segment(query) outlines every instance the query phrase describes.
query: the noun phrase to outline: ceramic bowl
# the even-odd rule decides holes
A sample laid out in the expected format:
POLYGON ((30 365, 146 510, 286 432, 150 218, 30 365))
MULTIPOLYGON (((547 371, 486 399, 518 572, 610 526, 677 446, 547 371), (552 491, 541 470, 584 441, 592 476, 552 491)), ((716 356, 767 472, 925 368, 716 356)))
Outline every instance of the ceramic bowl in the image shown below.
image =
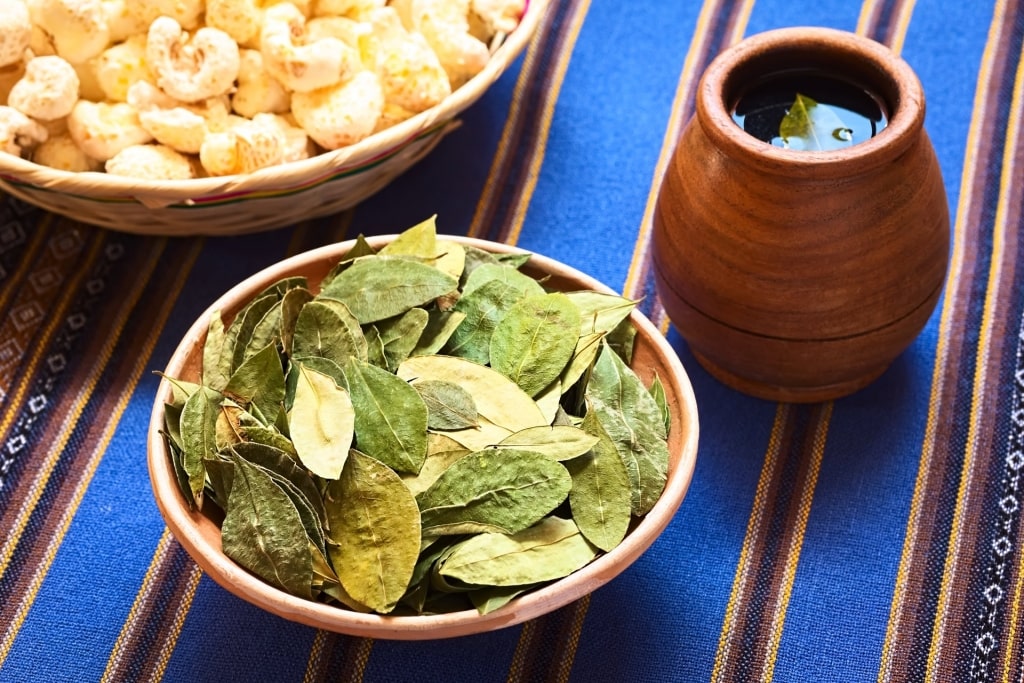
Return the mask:
MULTIPOLYGON (((518 597, 505 606, 484 615, 472 610, 437 615, 401 616, 362 614, 339 607, 309 601, 282 592, 241 568, 222 552, 218 519, 209 513, 191 510, 178 489, 165 440, 160 433, 164 422, 164 403, 171 397, 168 382, 162 382, 154 403, 148 435, 148 466, 155 500, 170 531, 187 552, 212 579, 233 594, 276 615, 317 628, 364 637, 411 640, 453 637, 493 630, 523 622, 566 605, 604 585, 630 566, 666 528, 686 494, 695 466, 698 431, 697 409, 690 381, 675 352, 657 328, 642 313, 634 312, 631 319, 637 330, 632 367, 647 385, 657 374, 664 386, 672 421, 669 442, 670 463, 666 487, 658 501, 617 547, 568 577, 518 597)), ((264 287, 286 276, 306 275, 311 285, 317 284, 351 247, 352 241, 327 246, 286 259, 241 282, 215 301, 193 324, 173 354, 165 371, 168 376, 195 380, 200 370, 207 322, 212 311, 219 308, 227 320, 264 287)), ((537 278, 543 277, 548 288, 564 291, 583 290, 612 291, 594 279, 547 257, 533 255, 523 271, 537 278)), ((463 237, 443 237, 495 253, 517 252, 507 245, 463 237)), ((370 238, 371 245, 379 248, 394 236, 370 238)))

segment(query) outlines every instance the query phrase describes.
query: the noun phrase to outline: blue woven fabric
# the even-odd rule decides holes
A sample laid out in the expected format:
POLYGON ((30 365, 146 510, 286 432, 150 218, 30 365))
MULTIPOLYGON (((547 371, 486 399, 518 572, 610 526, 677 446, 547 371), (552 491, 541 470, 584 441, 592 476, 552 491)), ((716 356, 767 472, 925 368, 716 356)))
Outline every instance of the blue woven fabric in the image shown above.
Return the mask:
POLYGON ((1020 334, 1024 295, 1023 253, 1024 109, 1024 0, 947 3, 940 0, 706 0, 702 2, 563 0, 554 4, 531 49, 535 82, 518 82, 527 60, 521 58, 462 118, 462 124, 410 171, 351 211, 283 229, 246 236, 160 239, 105 231, 56 217, 0 194, 0 325, 33 333, 0 341, 0 683, 36 681, 418 681, 728 682, 1020 681, 1024 663, 1024 526, 1019 518, 1023 436, 1020 334), (652 318, 662 314, 650 279, 631 279, 643 262, 658 169, 692 108, 692 88, 710 59, 745 35, 797 24, 859 31, 897 48, 920 77, 927 97, 927 127, 943 172, 954 231, 954 261, 945 295, 922 334, 880 379, 862 391, 827 405, 785 405, 744 396, 708 376, 672 327, 667 334, 695 386, 701 433, 696 471, 685 500, 667 530, 633 566, 589 597, 534 621, 483 635, 432 642, 372 641, 319 631, 272 616, 228 593, 204 575, 168 533, 151 496, 145 459, 148 422, 162 369, 188 326, 210 302, 238 281, 294 251, 353 236, 396 232, 436 213, 440 231, 507 241, 562 261, 621 291, 642 297, 652 318), (505 168, 493 167, 514 102, 524 125, 505 168), (779 427, 791 435, 773 456, 768 442, 779 427), (805 445, 822 429, 825 446, 817 456, 805 445))

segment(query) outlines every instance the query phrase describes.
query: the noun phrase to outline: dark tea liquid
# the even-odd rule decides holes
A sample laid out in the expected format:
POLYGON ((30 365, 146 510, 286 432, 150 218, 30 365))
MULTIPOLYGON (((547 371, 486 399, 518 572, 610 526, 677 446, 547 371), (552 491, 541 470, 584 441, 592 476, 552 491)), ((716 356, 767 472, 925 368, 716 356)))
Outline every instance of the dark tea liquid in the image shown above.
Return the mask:
POLYGON ((865 141, 878 134, 887 124, 887 115, 879 100, 864 89, 846 80, 821 72, 805 70, 791 70, 772 74, 752 84, 740 97, 732 111, 733 120, 748 133, 763 141, 779 147, 789 147, 780 135, 780 125, 799 94, 812 99, 820 105, 829 107, 842 122, 842 128, 828 132, 836 139, 847 145, 865 141))

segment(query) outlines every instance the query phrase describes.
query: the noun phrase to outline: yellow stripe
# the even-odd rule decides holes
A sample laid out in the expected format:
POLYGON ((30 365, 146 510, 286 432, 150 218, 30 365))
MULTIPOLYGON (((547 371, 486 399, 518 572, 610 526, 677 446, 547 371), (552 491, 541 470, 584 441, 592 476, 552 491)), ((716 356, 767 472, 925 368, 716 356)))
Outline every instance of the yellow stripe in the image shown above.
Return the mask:
POLYGON ((505 241, 511 244, 517 244, 526 215, 539 178, 540 170, 544 160, 554 111, 571 59, 572 53, 590 6, 590 0, 584 0, 574 15, 569 38, 566 43, 567 47, 560 52, 551 86, 545 99, 545 104, 537 137, 533 142, 534 150, 529 156, 529 171, 523 192, 517 196, 508 237, 505 241))
MULTIPOLYGON (((82 280, 86 278, 103 245, 103 240, 97 237, 82 262, 84 266, 76 269, 73 279, 66 285, 64 298, 57 303, 57 308, 49 313, 49 323, 44 329, 40 337, 33 341, 35 352, 29 360, 23 372, 23 380, 8 401, 8 406, 17 406, 22 402, 25 393, 31 385, 39 365, 60 325, 65 319, 67 310, 74 299, 82 280)), ((20 411, 8 408, 0 419, 0 434, 6 434, 20 411)), ((9 560, 9 553, 5 550, 0 550, 0 578, 2 578, 9 560)))
POLYGON ((890 43, 890 48, 897 54, 901 53, 904 45, 909 26, 916 3, 916 0, 908 0, 901 5, 899 16, 897 22, 897 28, 890 43))
MULTIPOLYGON (((153 334, 139 354, 130 379, 123 388, 120 399, 108 419, 95 452, 87 463, 68 507, 63 513, 56 531, 47 548, 45 556, 34 574, 13 621, 8 627, 0 644, 0 665, 5 660, 49 569, 94 474, 111 439, 156 343, 158 335, 153 334)), ((81 391, 63 424, 61 432, 39 470, 27 501, 21 509, 16 530, 8 540, 4 564, 5 568, 19 540, 29 516, 36 505, 88 402, 95 390, 97 381, 110 360, 115 344, 120 337, 130 313, 138 303, 143 287, 137 285, 124 300, 124 304, 109 336, 95 363, 87 384, 81 391)), ((181 269, 176 282, 171 283, 155 329, 161 329, 169 314, 200 249, 198 241, 181 269)), ((153 250, 140 272, 139 283, 148 282, 166 245, 166 240, 162 240, 159 248, 153 250)))
POLYGON ((111 676, 116 670, 123 655, 128 635, 134 627, 141 611, 142 604, 148 597, 154 586, 155 578, 160 562, 167 553, 171 542, 171 536, 166 526, 158 543, 156 551, 143 579, 142 589, 137 595, 121 630, 112 649, 101 681, 105 682, 111 680, 111 676))
MULTIPOLYGON (((34 264, 35 259, 42 246, 46 241, 48 231, 54 219, 55 214, 45 213, 40 222, 34 229, 34 235, 25 253, 20 257, 17 268, 11 275, 9 281, 12 286, 5 287, 0 293, 0 312, 7 306, 12 295, 18 288, 12 285, 21 280, 30 267, 34 264)), ((0 385, 0 397, 4 396, 4 388, 0 385)))
POLYGON ((867 0, 862 5, 856 29, 856 33, 866 36, 873 23, 873 16, 877 13, 880 3, 872 0, 867 0))
POLYGON ((307 660, 307 665, 303 680, 303 683, 314 683, 324 679, 320 670, 324 652, 330 634, 323 630, 317 630, 314 637, 309 656, 307 660))
POLYGON ((746 592, 753 551, 753 546, 762 523, 769 488, 774 478, 780 455, 783 429, 790 415, 790 404, 778 403, 776 409, 776 414, 769 440, 746 531, 739 558, 729 599, 726 608, 710 681, 717 683, 731 683, 724 678, 733 643, 732 636, 736 629, 740 614, 738 609, 740 597, 746 592))
POLYGON ((812 455, 808 475, 800 494, 800 500, 794 532, 786 557, 782 595, 773 615, 764 668, 761 680, 770 683, 773 677, 787 609, 790 601, 798 563, 822 460, 834 403, 830 402, 823 407, 823 413, 819 419, 815 430, 812 455))
POLYGON ((173 647, 179 637, 188 613, 194 600, 195 593, 202 575, 202 570, 195 564, 191 562, 185 591, 175 610, 175 618, 173 622, 169 637, 161 651, 151 680, 160 681, 165 674, 167 665, 173 652, 173 647))
POLYGON ((993 335, 993 320, 1002 287, 1002 273, 1007 231, 1011 229, 1007 222, 1008 200, 1012 190, 1012 175, 1014 155, 1013 136, 1019 128, 1019 113, 1022 102, 1020 84, 1020 72, 1018 63, 1018 75, 1010 108, 1011 118, 1004 142, 999 198, 994 222, 992 256, 990 262, 983 315, 976 355, 976 369, 971 406, 969 428, 949 543, 947 549, 928 659, 927 676, 934 679, 939 675, 938 663, 945 639, 945 620, 949 609, 951 586, 956 579, 958 565, 956 561, 965 520, 965 511, 968 506, 981 418, 988 404, 987 398, 988 358, 993 335))
POLYGON ((530 645, 534 639, 537 628, 537 620, 532 620, 524 623, 522 627, 516 649, 513 655, 511 665, 506 679, 507 683, 517 683, 523 680, 526 655, 529 653, 530 645))
MULTIPOLYGON (((521 118, 525 92, 533 83, 533 67, 542 48, 541 40, 533 39, 526 53, 513 94, 508 116, 486 181, 477 204, 468 232, 470 236, 481 237, 486 233, 489 226, 483 225, 483 217, 487 209, 495 200, 495 195, 505 187, 498 187, 499 172, 507 165, 509 156, 520 151, 512 148, 511 138, 521 118)), ((539 32, 543 32, 547 23, 556 12, 553 2, 546 11, 550 14, 543 19, 539 32)))
POLYGON ((589 594, 579 599, 573 608, 573 613, 568 635, 568 641, 562 652, 562 656, 556 663, 556 670, 550 678, 557 683, 568 683, 577 651, 586 615, 589 607, 591 595, 589 594))
POLYGON ((974 113, 968 135, 960 186, 960 197, 953 233, 952 255, 937 339, 936 358, 933 369, 928 414, 917 474, 886 633, 877 683, 884 683, 891 678, 893 665, 899 655, 895 643, 904 608, 913 552, 920 524, 924 498, 927 492, 927 478, 934 452, 937 422, 939 418, 944 378, 949 360, 948 340, 951 333, 956 294, 964 267, 967 220, 972 202, 970 192, 976 173, 978 141, 986 114, 985 85, 991 72, 1006 7, 1005 0, 999 0, 994 12, 977 82, 973 106, 974 113))

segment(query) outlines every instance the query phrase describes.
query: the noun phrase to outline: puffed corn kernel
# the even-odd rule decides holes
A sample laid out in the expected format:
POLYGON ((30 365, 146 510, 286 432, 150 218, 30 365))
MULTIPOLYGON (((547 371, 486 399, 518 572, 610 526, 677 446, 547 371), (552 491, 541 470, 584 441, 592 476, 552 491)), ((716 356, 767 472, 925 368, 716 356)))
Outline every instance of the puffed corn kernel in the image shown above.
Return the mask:
POLYGON ((8 104, 34 119, 45 121, 63 118, 70 113, 78 99, 79 79, 73 67, 65 60, 58 56, 43 56, 33 58, 27 62, 24 76, 12 88, 8 98, 8 104))
POLYGON ((262 55, 258 50, 244 49, 240 53, 240 64, 237 87, 231 98, 232 109, 240 115, 251 118, 261 112, 278 114, 288 112, 291 106, 289 92, 264 68, 262 55))
POLYGON ((127 147, 149 142, 154 138, 141 126, 136 109, 125 103, 98 103, 79 99, 68 118, 68 130, 73 140, 89 156, 100 161, 106 161, 127 147))
POLYGON ((82 63, 99 54, 109 44, 109 31, 106 21, 106 15, 101 0, 29 0, 30 15, 33 21, 52 41, 56 54, 73 63, 82 63))
POLYGON ((199 156, 202 166, 211 176, 221 176, 248 173, 281 163, 284 155, 284 139, 275 125, 263 125, 250 120, 225 131, 209 134, 204 141, 199 156))
POLYGON ((310 42, 306 29, 306 19, 300 10, 289 1, 272 6, 266 10, 260 37, 260 49, 266 70, 287 88, 296 92, 307 92, 333 85, 350 77, 352 73, 362 68, 358 53, 354 48, 333 37, 326 37, 310 42))
POLYGON ((227 93, 233 86, 239 70, 239 48, 233 39, 221 30, 208 27, 201 28, 190 37, 178 22, 169 17, 161 16, 151 23, 147 36, 146 57, 149 67, 155 76, 157 85, 171 96, 183 102, 194 102, 227 93))
POLYGON ((347 82, 306 93, 295 92, 292 97, 292 112, 299 124, 319 145, 329 150, 335 149, 358 142, 374 131, 384 107, 384 94, 378 77, 371 71, 361 71, 347 82))
POLYGON ((16 64, 22 60, 25 52, 29 47, 32 34, 32 25, 28 7, 20 0, 6 0, 0 7, 0 67, 6 67, 16 64))
POLYGON ((30 157, 33 162, 56 169, 73 172, 99 171, 103 169, 103 164, 87 155, 81 150, 68 133, 65 132, 57 135, 52 135, 35 149, 30 157))
POLYGON ((30 149, 46 140, 48 136, 47 130, 42 126, 21 112, 9 106, 0 106, 0 150, 14 155, 20 155, 26 150, 30 149))
POLYGON ((108 174, 147 180, 182 180, 194 177, 192 165, 188 157, 168 147, 157 144, 141 144, 127 147, 105 162, 105 169, 108 174))
POLYGON ((147 64, 146 57, 146 35, 133 35, 123 42, 110 46, 95 59, 94 70, 97 82, 107 100, 122 102, 127 101, 128 89, 137 81, 153 82, 154 78, 147 64))

